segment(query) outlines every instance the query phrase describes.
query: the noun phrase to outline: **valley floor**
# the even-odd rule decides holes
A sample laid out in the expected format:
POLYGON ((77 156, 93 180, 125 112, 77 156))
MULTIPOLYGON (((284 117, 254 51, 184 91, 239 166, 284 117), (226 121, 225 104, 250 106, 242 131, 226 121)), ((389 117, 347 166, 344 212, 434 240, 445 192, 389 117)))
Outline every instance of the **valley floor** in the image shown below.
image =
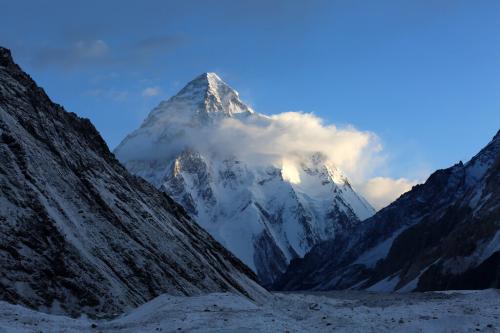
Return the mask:
POLYGON ((0 301, 0 332, 16 333, 21 332, 114 332, 118 333, 135 332, 314 332, 500 332, 500 290, 485 290, 483 291, 460 291, 400 294, 388 294, 348 291, 317 293, 275 293, 264 305, 257 305, 244 298, 231 294, 214 294, 198 297, 176 297, 163 295, 124 315, 111 320, 101 320, 95 321, 85 318, 73 319, 62 316, 48 315, 0 301))

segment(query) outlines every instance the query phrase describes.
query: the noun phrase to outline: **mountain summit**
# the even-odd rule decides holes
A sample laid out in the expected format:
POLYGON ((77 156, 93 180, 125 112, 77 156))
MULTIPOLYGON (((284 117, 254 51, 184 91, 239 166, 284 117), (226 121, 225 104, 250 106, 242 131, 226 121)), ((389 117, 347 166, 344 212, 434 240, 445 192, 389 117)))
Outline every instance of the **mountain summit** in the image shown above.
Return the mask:
POLYGON ((179 202, 200 225, 257 273, 263 284, 269 284, 284 271, 290 260, 302 256, 315 244, 323 240, 333 239, 338 232, 372 215, 375 211, 364 199, 355 192, 344 175, 321 153, 305 154, 293 156, 293 163, 277 155, 270 159, 266 153, 258 151, 258 147, 250 154, 245 154, 247 143, 240 143, 238 135, 242 133, 259 133, 274 124, 272 118, 255 112, 240 100, 238 93, 213 73, 205 73, 188 83, 177 95, 163 102, 151 112, 140 128, 128 135, 115 151, 116 156, 131 172, 144 178, 179 202), (235 135, 224 137, 233 127, 242 130, 235 135))
POLYGON ((217 74, 209 72, 210 73, 203 73, 185 86, 174 98, 177 100, 182 99, 188 99, 192 101, 199 99, 203 102, 207 113, 221 113, 229 117, 239 113, 252 113, 253 111, 240 100, 238 92, 225 83, 217 74))
POLYGON ((254 111, 240 100, 238 92, 225 83, 216 73, 203 73, 190 82, 176 95, 168 100, 163 102, 155 109, 150 114, 146 120, 144 125, 151 125, 152 122, 157 122, 164 123, 165 121, 174 119, 179 122, 195 127, 201 126, 213 123, 217 119, 228 117, 239 117, 251 115, 254 111))

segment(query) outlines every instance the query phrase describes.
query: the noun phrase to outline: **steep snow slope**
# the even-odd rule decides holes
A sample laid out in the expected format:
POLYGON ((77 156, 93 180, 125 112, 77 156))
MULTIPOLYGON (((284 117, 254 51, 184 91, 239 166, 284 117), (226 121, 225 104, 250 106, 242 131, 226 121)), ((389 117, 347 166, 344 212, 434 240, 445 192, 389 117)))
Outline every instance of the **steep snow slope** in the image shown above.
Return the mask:
POLYGON ((213 141, 218 134, 229 126, 264 128, 274 122, 272 118, 256 113, 239 99, 238 93, 227 85, 215 73, 205 73, 189 83, 177 95, 162 103, 150 113, 140 128, 127 136, 115 151, 118 158, 131 172, 144 178, 170 195, 186 209, 190 215, 213 236, 257 273, 263 284, 269 284, 284 270, 291 259, 302 256, 315 244, 323 240, 334 238, 336 233, 372 215, 375 210, 354 191, 345 177, 320 153, 294 157, 298 166, 291 169, 282 160, 270 162, 258 156, 240 155, 238 137, 234 138, 235 142, 213 141))
POLYGON ((322 290, 352 288, 379 291, 394 291, 461 289, 477 289, 493 287, 500 287, 500 131, 491 142, 465 165, 461 162, 448 169, 437 171, 429 177, 425 184, 416 186, 393 203, 359 226, 337 238, 336 242, 325 242, 317 246, 302 260, 295 261, 286 273, 274 287, 281 289, 301 290, 306 289, 322 290))
POLYGON ((67 112, 60 106, 51 102, 45 93, 14 63, 8 50, 0 47, 0 299, 45 311, 77 315, 83 312, 93 315, 117 313, 141 304, 162 293, 181 295, 196 295, 209 292, 230 291, 257 298, 266 293, 254 282, 254 274, 188 217, 180 206, 140 178, 130 175, 109 151, 104 141, 89 121, 67 112))

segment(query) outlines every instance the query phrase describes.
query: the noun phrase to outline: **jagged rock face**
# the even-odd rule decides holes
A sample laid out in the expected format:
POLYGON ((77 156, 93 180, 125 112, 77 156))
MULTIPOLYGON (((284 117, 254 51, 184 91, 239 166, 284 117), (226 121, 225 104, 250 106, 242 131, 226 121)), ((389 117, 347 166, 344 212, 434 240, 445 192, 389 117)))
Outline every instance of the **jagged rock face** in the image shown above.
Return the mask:
POLYGON ((325 242, 313 248, 303 260, 296 260, 273 287, 290 290, 307 289, 323 290, 352 288, 379 291, 418 291, 456 289, 477 289, 493 287, 500 288, 500 131, 486 147, 466 164, 460 163, 450 168, 438 171, 431 175, 425 184, 415 186, 412 190, 359 226, 339 237, 335 243, 325 242))
POLYGON ((255 282, 256 277, 250 270, 188 217, 184 210, 167 196, 140 178, 130 175, 109 151, 103 140, 90 122, 66 111, 60 106, 51 102, 44 92, 14 63, 8 50, 0 47, 0 299, 53 313, 104 315, 119 313, 143 303, 162 293, 181 295, 195 295, 210 292, 230 291, 256 298, 266 293, 255 282))
POLYGON ((338 232, 358 223, 374 213, 373 208, 353 190, 346 178, 320 153, 300 157, 301 162, 297 172, 301 181, 295 183, 286 178, 286 172, 281 165, 250 161, 230 150, 222 144, 216 147, 203 145, 203 141, 215 135, 225 120, 238 120, 238 127, 271 122, 271 118, 257 113, 243 103, 236 92, 213 73, 206 73, 193 80, 175 96, 161 104, 151 112, 140 128, 127 136, 115 151, 118 158, 131 172, 144 178, 171 196, 185 208, 192 217, 215 238, 257 273, 262 283, 269 285, 283 272, 291 259, 302 256, 315 244, 321 241, 334 238, 338 232))

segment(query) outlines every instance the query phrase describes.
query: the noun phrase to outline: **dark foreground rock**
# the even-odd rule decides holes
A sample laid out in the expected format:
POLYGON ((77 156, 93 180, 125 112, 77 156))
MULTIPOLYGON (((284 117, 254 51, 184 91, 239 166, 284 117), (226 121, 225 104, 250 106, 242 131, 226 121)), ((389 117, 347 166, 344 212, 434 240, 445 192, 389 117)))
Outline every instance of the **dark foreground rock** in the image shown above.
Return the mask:
POLYGON ((377 291, 411 291, 500 288, 500 131, 491 142, 466 164, 461 162, 450 168, 436 171, 424 184, 416 186, 393 203, 360 225, 344 233, 333 242, 324 242, 313 248, 311 252, 302 259, 295 260, 274 287, 278 289, 299 290, 367 289, 377 291))
POLYGON ((143 303, 162 293, 181 295, 195 295, 210 292, 232 291, 255 299, 266 292, 256 284, 254 274, 188 217, 182 208, 161 192, 141 179, 129 174, 116 159, 90 121, 70 113, 51 101, 40 87, 14 63, 8 50, 0 47, 0 299, 44 311, 77 315, 83 312, 93 315, 118 313, 143 303))

